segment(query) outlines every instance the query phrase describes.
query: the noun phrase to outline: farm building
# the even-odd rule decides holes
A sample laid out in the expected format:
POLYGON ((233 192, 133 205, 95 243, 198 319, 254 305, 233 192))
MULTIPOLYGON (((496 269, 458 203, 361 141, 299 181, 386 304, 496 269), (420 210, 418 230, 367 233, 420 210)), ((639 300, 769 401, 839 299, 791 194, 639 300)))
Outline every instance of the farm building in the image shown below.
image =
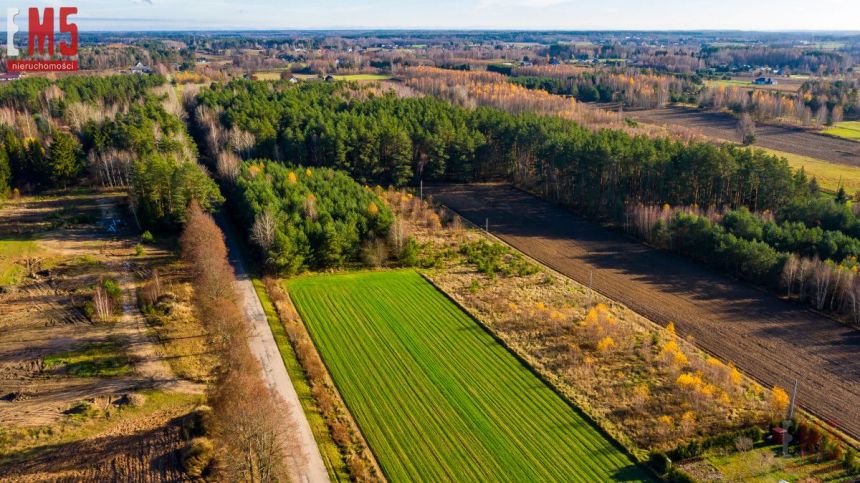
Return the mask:
POLYGON ((759 78, 754 79, 753 84, 758 85, 775 85, 778 83, 775 79, 768 77, 759 77, 759 78))
POLYGON ((152 69, 148 66, 144 65, 140 62, 139 62, 129 70, 133 74, 148 74, 152 72, 152 69))

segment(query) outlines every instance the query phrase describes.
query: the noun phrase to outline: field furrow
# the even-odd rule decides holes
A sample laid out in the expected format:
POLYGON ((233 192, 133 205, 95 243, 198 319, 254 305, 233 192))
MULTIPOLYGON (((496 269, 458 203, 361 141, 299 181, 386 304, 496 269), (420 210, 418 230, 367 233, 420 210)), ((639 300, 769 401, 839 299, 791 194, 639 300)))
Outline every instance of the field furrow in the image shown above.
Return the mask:
POLYGON ((298 278, 288 283, 290 293, 337 386, 385 472, 391 481, 569 481, 648 480, 646 473, 461 310, 412 270, 298 278))

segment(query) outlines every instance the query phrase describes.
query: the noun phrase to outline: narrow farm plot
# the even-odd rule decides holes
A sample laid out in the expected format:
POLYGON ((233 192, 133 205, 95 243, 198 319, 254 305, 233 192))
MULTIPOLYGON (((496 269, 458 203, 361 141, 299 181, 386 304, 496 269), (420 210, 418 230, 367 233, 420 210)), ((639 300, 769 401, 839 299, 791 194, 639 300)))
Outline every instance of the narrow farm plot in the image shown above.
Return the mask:
POLYGON ((393 77, 389 75, 379 74, 351 74, 347 75, 338 75, 333 77, 337 80, 350 81, 360 82, 363 81, 367 82, 372 81, 380 81, 389 80, 393 77))
POLYGON ((808 176, 815 177, 820 187, 828 191, 835 193, 840 187, 844 187, 848 194, 853 194, 860 191, 860 167, 835 163, 800 155, 768 149, 764 149, 769 153, 786 158, 790 166, 795 169, 803 168, 808 176))
POLYGON ((302 277, 288 282, 287 287, 338 388, 390 481, 647 481, 648 475, 617 447, 466 314, 413 270, 302 277))
POLYGON ((847 121, 845 122, 841 122, 834 124, 832 128, 823 131, 822 133, 854 141, 860 141, 860 121, 847 121))

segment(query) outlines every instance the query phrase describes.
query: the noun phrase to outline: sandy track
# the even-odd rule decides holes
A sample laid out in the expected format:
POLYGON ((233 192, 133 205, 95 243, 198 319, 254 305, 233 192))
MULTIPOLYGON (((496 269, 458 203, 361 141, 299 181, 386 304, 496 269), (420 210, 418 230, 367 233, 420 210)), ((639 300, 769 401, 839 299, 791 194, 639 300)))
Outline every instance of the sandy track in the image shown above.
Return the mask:
MULTIPOLYGON (((242 308, 250 325, 249 343, 251 350, 262 366, 264 379, 284 400, 288 409, 285 415, 289 420, 288 424, 293 432, 294 441, 288 446, 301 454, 291 454, 290 470, 294 480, 301 483, 310 482, 329 482, 329 476, 311 429, 277 346, 267 320, 266 315, 249 276, 245 268, 236 242, 230 235, 233 231, 224 229, 229 252, 229 258, 237 279, 236 289, 241 298, 242 308)), ((219 220, 220 224, 224 227, 224 220, 219 220)))
MULTIPOLYGON (((860 166, 860 143, 819 134, 801 129, 768 125, 758 125, 756 132, 756 146, 777 150, 846 165, 860 166)), ((726 114, 679 108, 665 108, 652 110, 628 111, 625 115, 641 122, 658 125, 679 126, 700 131, 710 137, 736 142, 738 138, 736 128, 738 120, 726 114)))
POLYGON ((678 256, 646 247, 509 186, 487 185, 424 187, 438 200, 482 227, 488 217, 491 232, 535 259, 587 286, 592 278, 594 290, 663 325, 674 320, 680 335, 692 338, 698 346, 724 360, 735 362, 741 370, 768 385, 792 386, 795 379, 799 380, 798 400, 801 406, 856 438, 860 435, 860 332, 734 280, 678 256))

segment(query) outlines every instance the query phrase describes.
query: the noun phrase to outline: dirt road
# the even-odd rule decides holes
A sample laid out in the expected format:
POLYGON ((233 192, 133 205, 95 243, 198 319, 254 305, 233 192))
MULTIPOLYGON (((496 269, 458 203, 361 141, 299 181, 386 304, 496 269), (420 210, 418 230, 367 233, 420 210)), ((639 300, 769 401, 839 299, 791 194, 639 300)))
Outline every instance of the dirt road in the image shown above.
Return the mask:
MULTIPOLYGON (((814 158, 845 165, 860 166, 860 143, 814 133, 802 129, 769 125, 758 125, 756 131, 756 146, 814 158)), ((738 142, 737 120, 726 114, 679 108, 664 108, 651 110, 627 111, 625 115, 638 121, 650 124, 670 126, 680 126, 700 131, 707 136, 734 142, 738 142)))
POLYGON ((595 290, 661 324, 674 321, 680 335, 692 338, 699 347, 726 361, 733 361, 741 370, 766 384, 791 388, 795 379, 799 380, 798 401, 807 410, 856 438, 860 435, 860 332, 719 274, 678 256, 649 248, 507 185, 468 185, 424 188, 438 200, 481 227, 488 217, 491 232, 535 259, 583 284, 592 283, 595 290))
POLYGON ((235 241, 230 235, 230 230, 225 229, 230 261, 234 269, 237 281, 236 289, 242 299, 242 307, 250 326, 249 342, 251 350, 262 365, 265 380, 283 398, 289 409, 284 416, 290 419, 289 425, 293 432, 292 436, 296 440, 290 446, 298 449, 301 455, 294 455, 290 468, 294 480, 300 483, 308 482, 312 483, 329 481, 328 473, 292 382, 289 377, 270 328, 263 308, 241 258, 241 253, 235 241))

